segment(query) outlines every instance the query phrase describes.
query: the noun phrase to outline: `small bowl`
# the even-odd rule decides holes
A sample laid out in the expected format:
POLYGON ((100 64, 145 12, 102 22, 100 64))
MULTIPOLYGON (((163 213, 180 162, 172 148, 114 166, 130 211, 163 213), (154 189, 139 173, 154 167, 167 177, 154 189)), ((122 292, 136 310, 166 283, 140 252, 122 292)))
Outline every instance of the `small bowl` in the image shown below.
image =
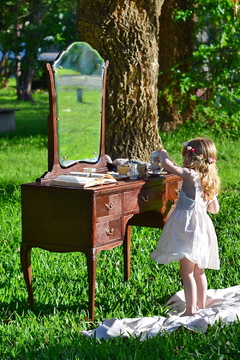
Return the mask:
POLYGON ((90 173, 90 174, 94 172, 96 172, 96 168, 83 168, 84 173, 90 173))
POLYGON ((117 168, 119 175, 127 175, 128 169, 128 164, 120 164, 122 165, 118 165, 117 168))

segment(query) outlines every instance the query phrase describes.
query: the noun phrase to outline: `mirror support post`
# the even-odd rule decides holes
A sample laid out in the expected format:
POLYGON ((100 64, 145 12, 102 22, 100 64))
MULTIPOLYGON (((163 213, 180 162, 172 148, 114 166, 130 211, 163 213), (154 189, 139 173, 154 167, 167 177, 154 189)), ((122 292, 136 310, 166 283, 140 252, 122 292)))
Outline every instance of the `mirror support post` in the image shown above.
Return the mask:
POLYGON ((48 171, 50 172, 53 170, 54 166, 58 164, 59 162, 58 150, 57 127, 56 101, 56 92, 54 79, 53 72, 51 65, 47 62, 46 67, 47 75, 49 87, 49 108, 50 112, 48 116, 48 171))
POLYGON ((100 155, 102 158, 105 154, 105 116, 106 98, 106 87, 107 71, 109 63, 108 59, 105 64, 103 77, 102 96, 102 103, 101 122, 101 136, 100 151, 100 155))

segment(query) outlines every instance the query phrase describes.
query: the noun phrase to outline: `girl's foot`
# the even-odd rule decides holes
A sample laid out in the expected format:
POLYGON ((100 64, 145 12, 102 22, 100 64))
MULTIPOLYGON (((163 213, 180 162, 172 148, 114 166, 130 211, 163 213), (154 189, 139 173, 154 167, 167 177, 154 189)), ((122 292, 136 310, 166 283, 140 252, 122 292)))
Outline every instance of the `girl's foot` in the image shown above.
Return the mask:
POLYGON ((188 316, 192 316, 197 313, 197 311, 195 312, 189 312, 185 311, 180 317, 188 316))

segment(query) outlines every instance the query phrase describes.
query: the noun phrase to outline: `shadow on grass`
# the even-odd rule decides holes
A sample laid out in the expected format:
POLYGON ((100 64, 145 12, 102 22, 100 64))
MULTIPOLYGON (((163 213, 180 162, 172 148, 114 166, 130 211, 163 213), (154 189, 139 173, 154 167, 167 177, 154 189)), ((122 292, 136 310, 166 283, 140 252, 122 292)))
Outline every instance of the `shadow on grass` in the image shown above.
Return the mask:
POLYGON ((37 135, 47 136, 47 119, 49 112, 49 105, 47 91, 37 94, 36 101, 30 102, 15 100, 12 99, 12 95, 6 96, 2 99, 2 108, 10 108, 19 109, 19 111, 16 111, 15 114, 16 130, 5 132, 0 132, 0 138, 6 138, 11 139, 15 137, 33 137, 37 135))
POLYGON ((27 312, 33 313, 36 317, 40 319, 45 316, 51 315, 55 315, 56 312, 65 314, 66 312, 70 313, 79 314, 84 314, 84 317, 88 317, 88 301, 76 301, 69 305, 58 305, 54 304, 54 302, 46 304, 41 303, 36 300, 34 303, 33 308, 31 308, 28 302, 27 297, 27 289, 26 291, 26 300, 13 300, 9 303, 1 302, 1 316, 4 323, 15 320, 16 315, 20 316, 24 313, 29 313, 27 312))
POLYGON ((9 182, 9 183, 5 181, 1 182, 0 180, 0 191, 1 203, 7 202, 11 202, 11 204, 14 200, 19 201, 20 201, 20 198, 21 184, 13 184, 9 182))
MULTIPOLYGON (((0 132, 0 138, 5 138, 9 139, 18 138, 22 138, 33 137, 38 135, 42 136, 47 137, 47 115, 43 115, 42 119, 35 119, 33 114, 32 118, 24 118, 26 119, 21 118, 17 118, 16 121, 16 129, 12 131, 2 132, 0 132)), ((27 116, 31 117, 31 115, 27 116)))
POLYGON ((24 310, 28 309, 34 313, 36 317, 40 318, 44 316, 51 315, 55 314, 56 312, 65 314, 67 311, 67 313, 82 314, 86 314, 82 317, 88 317, 88 302, 86 301, 73 302, 71 305, 63 305, 59 304, 59 305, 54 304, 54 302, 46 304, 41 303, 37 301, 34 302, 34 305, 32 310, 26 299, 26 304, 23 304, 24 310))

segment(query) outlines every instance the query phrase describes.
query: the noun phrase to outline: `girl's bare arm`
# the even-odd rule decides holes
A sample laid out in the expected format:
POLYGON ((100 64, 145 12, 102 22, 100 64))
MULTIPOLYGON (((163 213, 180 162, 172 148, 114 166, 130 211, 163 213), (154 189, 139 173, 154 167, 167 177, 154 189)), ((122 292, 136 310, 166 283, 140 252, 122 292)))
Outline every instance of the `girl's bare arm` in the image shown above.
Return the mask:
POLYGON ((159 152, 159 159, 161 164, 164 169, 171 173, 179 176, 185 179, 189 178, 190 174, 190 173, 189 169, 173 164, 168 155, 166 150, 162 150, 160 151, 159 152))
POLYGON ((216 214, 219 212, 219 204, 217 198, 216 198, 210 202, 207 207, 207 211, 211 213, 216 214))

